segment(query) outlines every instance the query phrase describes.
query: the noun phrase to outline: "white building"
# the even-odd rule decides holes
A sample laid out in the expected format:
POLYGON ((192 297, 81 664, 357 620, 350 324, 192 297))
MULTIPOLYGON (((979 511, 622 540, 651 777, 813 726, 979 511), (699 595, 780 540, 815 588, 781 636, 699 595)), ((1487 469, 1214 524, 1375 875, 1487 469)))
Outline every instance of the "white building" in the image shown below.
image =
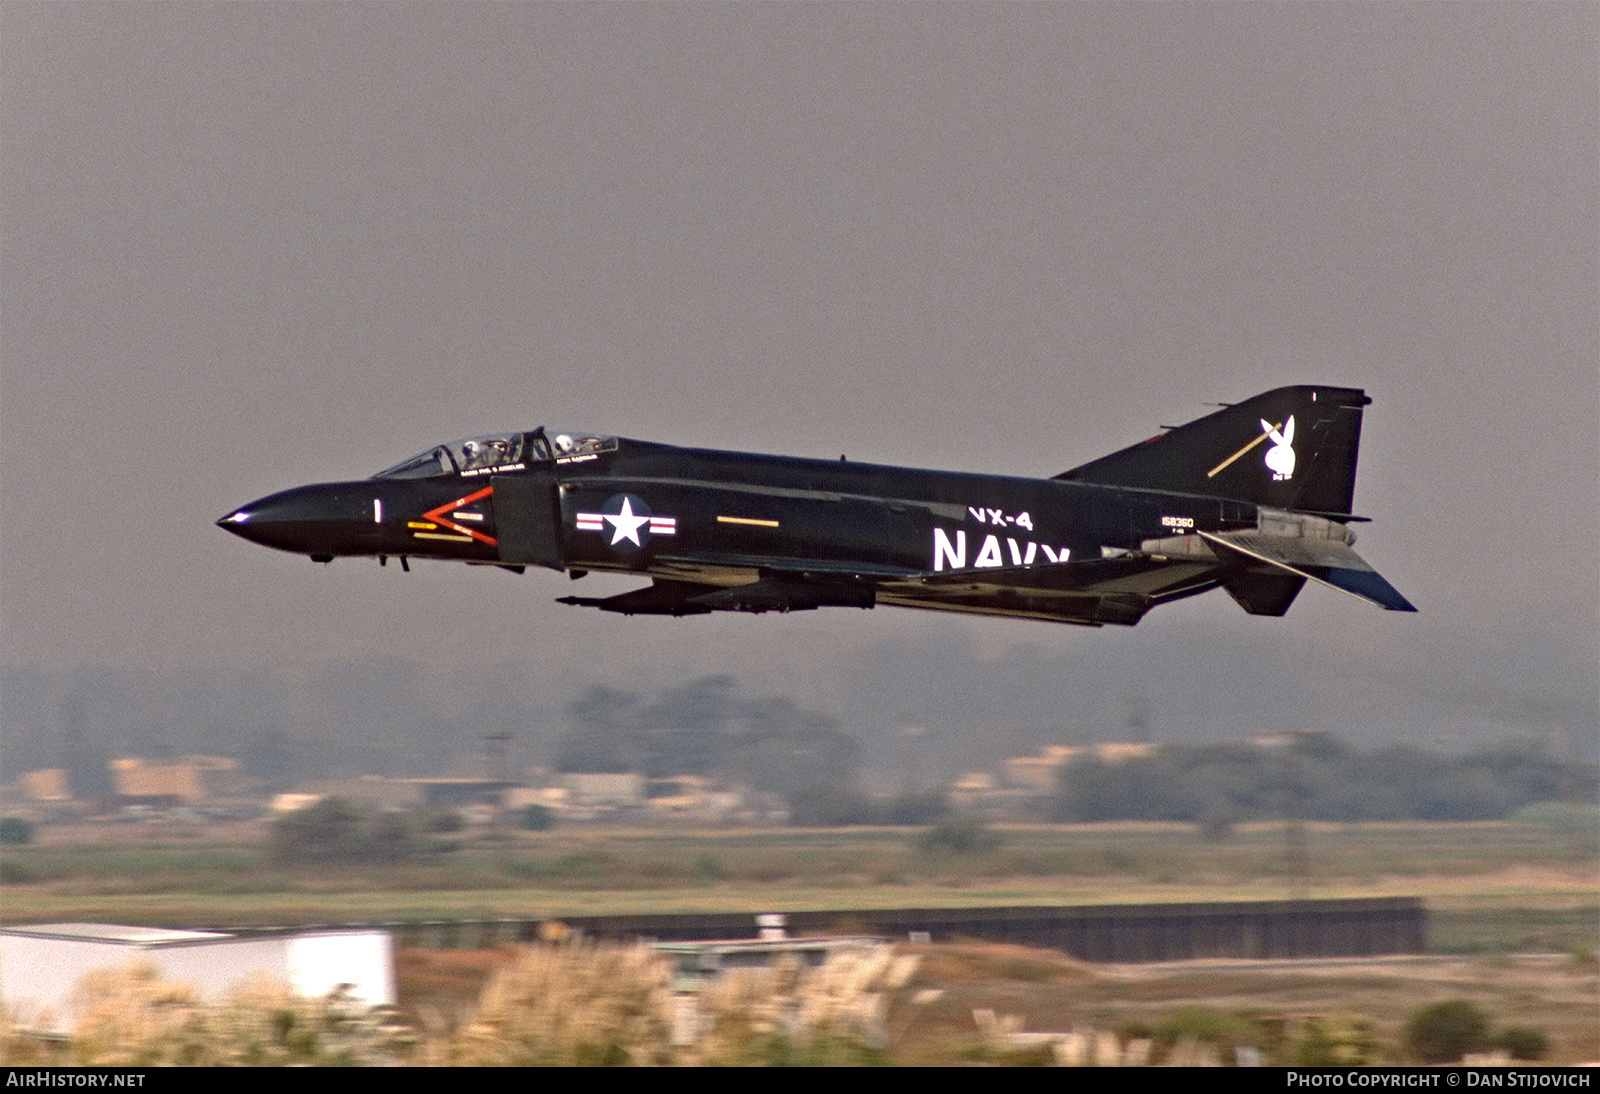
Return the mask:
POLYGON ((85 923, 61 923, 0 929, 0 1003, 22 1026, 48 1032, 66 1032, 73 1025, 75 998, 80 984, 95 970, 150 964, 164 980, 192 985, 202 1000, 220 1000, 238 985, 267 976, 284 984, 296 995, 318 999, 347 984, 350 997, 368 1006, 393 1005, 396 1000, 392 939, 387 931, 375 929, 320 929, 255 935, 85 923))

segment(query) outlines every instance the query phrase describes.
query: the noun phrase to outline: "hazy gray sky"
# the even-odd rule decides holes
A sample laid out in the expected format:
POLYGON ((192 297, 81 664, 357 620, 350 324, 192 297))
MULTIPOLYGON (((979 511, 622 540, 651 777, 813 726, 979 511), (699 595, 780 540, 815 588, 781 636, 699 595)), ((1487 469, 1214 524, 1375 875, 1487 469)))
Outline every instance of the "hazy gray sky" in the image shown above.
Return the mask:
POLYGON ((725 670, 861 725, 1005 735, 1016 718, 1092 736, 1144 702, 1157 735, 1292 723, 1364 734, 1461 738, 1596 727, 1600 384, 1600 103, 1596 4, 34 4, 0 3, 3 418, 3 666, 28 672, 253 673, 314 682, 340 661, 416 664, 432 703, 514 689, 552 711, 592 679, 653 686, 725 670), (1310 588, 1285 620, 1252 620, 1220 593, 1154 612, 1131 633, 885 611, 634 621, 554 604, 566 579, 420 563, 411 575, 347 560, 326 568, 246 544, 212 526, 230 508, 292 484, 366 475, 438 440, 547 422, 678 443, 1046 476, 1252 393, 1296 381, 1363 386, 1371 395, 1356 496, 1363 554, 1422 610, 1410 617, 1310 588))

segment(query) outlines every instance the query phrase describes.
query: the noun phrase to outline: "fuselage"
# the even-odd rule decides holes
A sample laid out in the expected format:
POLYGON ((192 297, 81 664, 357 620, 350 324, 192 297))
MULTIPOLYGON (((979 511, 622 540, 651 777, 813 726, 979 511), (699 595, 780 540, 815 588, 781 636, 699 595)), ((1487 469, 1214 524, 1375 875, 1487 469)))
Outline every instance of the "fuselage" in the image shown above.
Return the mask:
POLYGON ((1037 566, 1102 558, 1106 551, 1127 551, 1180 525, 1220 530, 1256 524, 1255 506, 1221 499, 1132 491, 1050 480, 980 475, 838 461, 798 459, 623 441, 616 458, 596 475, 561 473, 559 487, 564 552, 571 564, 593 569, 651 570, 654 565, 704 563, 755 566, 837 565, 842 559, 863 571, 902 574, 1037 566), (615 495, 636 495, 675 523, 671 540, 652 540, 644 550, 613 542, 615 533, 584 534, 578 515, 599 510, 615 495))

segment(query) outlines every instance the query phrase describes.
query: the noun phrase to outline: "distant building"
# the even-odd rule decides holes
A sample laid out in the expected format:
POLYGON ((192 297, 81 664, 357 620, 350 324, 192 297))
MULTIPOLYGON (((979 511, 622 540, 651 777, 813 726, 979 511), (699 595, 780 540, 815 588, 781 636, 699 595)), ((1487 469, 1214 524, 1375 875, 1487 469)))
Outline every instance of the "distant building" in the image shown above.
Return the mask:
POLYGON ((238 762, 230 757, 200 756, 184 756, 175 760, 153 760, 135 757, 115 759, 108 763, 113 792, 122 805, 134 804, 165 808, 177 805, 199 805, 238 790, 238 762))
POLYGON ((311 807, 322 801, 324 796, 320 794, 303 792, 285 792, 274 795, 271 799, 269 805, 270 811, 275 815, 282 815, 297 812, 311 807))
POLYGON ((646 778, 641 773, 563 773, 558 779, 567 791, 569 804, 576 808, 633 808, 644 805, 646 793, 646 778))
POLYGON ((565 809, 568 804, 568 791, 563 787, 529 787, 517 786, 507 789, 504 798, 504 807, 511 811, 523 810, 532 805, 538 805, 557 811, 565 809))
POLYGON ((1030 790, 1013 786, 1007 787, 1000 786, 995 776, 987 772, 972 772, 961 776, 951 783, 947 794, 950 804, 961 811, 996 816, 1019 816, 1024 813, 1033 795, 1030 790))
POLYGON ((424 790, 419 786, 407 780, 395 780, 374 776, 353 778, 311 781, 302 785, 292 794, 279 796, 274 801, 274 809, 278 811, 277 801, 288 798, 307 798, 310 805, 322 799, 335 798, 362 803, 378 809, 398 811, 419 808, 424 804, 424 790))
POLYGON ((1121 763, 1131 759, 1149 757, 1158 751, 1159 745, 1146 742, 1106 742, 1093 746, 1093 751, 1096 757, 1105 763, 1121 763))
POLYGON ((721 822, 743 814, 751 808, 744 790, 729 786, 717 780, 697 775, 683 775, 670 778, 650 780, 648 805, 652 813, 659 818, 706 823, 721 822))
POLYGON ((1007 785, 1039 792, 1047 792, 1053 789, 1057 781, 1060 768, 1064 766, 1083 750, 1074 747, 1061 745, 1050 745, 1042 749, 1040 755, 1008 758, 1003 764, 1003 773, 1007 785))
POLYGON ((1153 755, 1159 746, 1146 742, 1105 742, 1081 748, 1059 745, 1046 746, 1039 755, 1006 759, 1003 766, 1006 781, 1009 785, 1021 787, 1038 792, 1049 792, 1055 788, 1061 769, 1080 756, 1091 755, 1102 762, 1114 764, 1153 755))
POLYGON ((24 773, 19 780, 21 792, 28 800, 38 802, 62 802, 71 800, 71 794, 68 769, 64 768, 50 768, 24 773))
POLYGON ((378 809, 398 811, 423 808, 460 809, 475 805, 498 808, 511 785, 503 781, 471 777, 437 777, 391 778, 367 776, 351 779, 318 781, 306 784, 295 792, 277 795, 273 800, 273 812, 291 812, 332 797, 362 803, 378 809))
POLYGON ((1115 764, 1155 754, 1159 745, 1140 742, 1109 742, 1082 747, 1049 744, 1036 755, 1007 758, 1002 764, 1000 781, 986 773, 968 773, 952 783, 949 789, 950 803, 963 810, 999 816, 1026 816, 1044 798, 1055 792, 1065 767, 1080 757, 1090 756, 1104 763, 1115 764))

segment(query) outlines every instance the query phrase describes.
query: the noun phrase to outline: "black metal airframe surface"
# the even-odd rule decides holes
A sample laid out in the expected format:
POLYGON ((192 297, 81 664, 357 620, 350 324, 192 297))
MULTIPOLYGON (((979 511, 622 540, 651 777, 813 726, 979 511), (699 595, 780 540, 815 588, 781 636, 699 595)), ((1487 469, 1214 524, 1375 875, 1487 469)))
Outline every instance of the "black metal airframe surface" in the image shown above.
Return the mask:
POLYGON ((580 431, 505 432, 437 445, 366 480, 308 486, 273 495, 229 513, 218 524, 252 541, 326 561, 338 556, 429 558, 563 570, 576 577, 591 571, 634 572, 652 583, 616 597, 564 597, 562 602, 628 614, 696 615, 712 611, 762 612, 888 605, 1090 624, 1134 624, 1153 606, 1221 587, 1252 614, 1282 615, 1308 579, 1398 611, 1415 609, 1351 549, 1350 513, 1364 393, 1351 389, 1304 386, 1271 391, 1054 478, 1029 479, 683 448, 580 431))

